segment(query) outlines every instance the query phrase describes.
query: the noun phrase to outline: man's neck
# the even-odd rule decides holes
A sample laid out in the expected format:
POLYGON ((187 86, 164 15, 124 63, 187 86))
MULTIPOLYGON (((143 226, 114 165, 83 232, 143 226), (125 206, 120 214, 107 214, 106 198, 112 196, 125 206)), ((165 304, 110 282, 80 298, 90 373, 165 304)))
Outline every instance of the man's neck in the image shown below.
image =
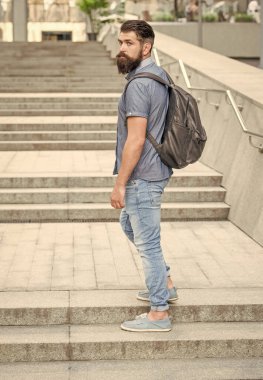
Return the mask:
POLYGON ((143 58, 138 66, 133 70, 128 73, 125 78, 128 79, 133 75, 139 70, 152 63, 151 56, 146 56, 148 57, 143 58))

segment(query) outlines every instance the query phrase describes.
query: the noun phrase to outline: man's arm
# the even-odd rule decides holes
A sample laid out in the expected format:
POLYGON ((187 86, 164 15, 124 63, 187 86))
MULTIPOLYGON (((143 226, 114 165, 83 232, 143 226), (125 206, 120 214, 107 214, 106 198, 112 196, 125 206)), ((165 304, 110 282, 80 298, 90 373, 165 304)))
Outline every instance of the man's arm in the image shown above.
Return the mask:
POLYGON ((146 137, 147 119, 142 117, 128 117, 127 122, 128 134, 126 142, 123 149, 121 166, 119 170, 118 176, 115 185, 111 194, 111 206, 118 209, 123 208, 125 204, 124 200, 125 194, 125 187, 128 180, 139 160, 142 152, 146 137))

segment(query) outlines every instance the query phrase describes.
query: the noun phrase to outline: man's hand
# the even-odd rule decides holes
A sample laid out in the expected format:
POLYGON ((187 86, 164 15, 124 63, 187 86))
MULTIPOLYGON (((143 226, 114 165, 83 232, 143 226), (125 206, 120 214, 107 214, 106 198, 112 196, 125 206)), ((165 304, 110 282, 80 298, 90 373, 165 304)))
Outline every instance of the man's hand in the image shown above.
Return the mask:
POLYGON ((125 194, 125 190, 126 190, 124 185, 120 185, 116 184, 115 185, 111 194, 111 206, 116 209, 119 209, 124 208, 125 204, 125 199, 124 201, 125 194))

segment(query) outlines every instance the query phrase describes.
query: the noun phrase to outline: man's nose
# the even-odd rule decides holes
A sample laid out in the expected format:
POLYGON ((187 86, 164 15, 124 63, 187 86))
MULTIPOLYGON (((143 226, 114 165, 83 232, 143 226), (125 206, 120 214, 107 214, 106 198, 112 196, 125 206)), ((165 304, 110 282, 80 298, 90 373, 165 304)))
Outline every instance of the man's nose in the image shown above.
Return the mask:
POLYGON ((126 50, 126 48, 124 44, 123 44, 121 45, 120 46, 120 52, 125 52, 126 50))

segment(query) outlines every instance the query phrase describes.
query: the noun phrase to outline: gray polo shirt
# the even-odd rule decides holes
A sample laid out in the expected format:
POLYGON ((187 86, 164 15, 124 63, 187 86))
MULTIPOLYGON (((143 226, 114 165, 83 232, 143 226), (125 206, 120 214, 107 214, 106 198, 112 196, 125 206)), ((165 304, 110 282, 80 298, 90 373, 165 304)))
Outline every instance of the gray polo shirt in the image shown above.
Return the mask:
MULTIPOLYGON (((121 165, 122 152, 127 138, 127 133, 126 118, 133 116, 145 117, 147 120, 147 129, 159 143, 160 143, 164 128, 169 99, 167 87, 158 82, 148 78, 137 78, 130 83, 127 89, 126 94, 121 96, 118 107, 117 139, 116 150, 116 160, 113 174, 117 174, 121 165)), ((141 156, 135 168, 130 177, 130 180, 135 179, 142 179, 150 181, 156 181, 169 178, 172 173, 172 169, 163 164, 154 148, 148 139, 146 139, 141 156)), ((156 65, 150 57, 141 62, 137 68, 128 74, 126 79, 130 79, 134 75, 140 72, 150 72, 159 76, 167 80, 164 70, 156 65)))

